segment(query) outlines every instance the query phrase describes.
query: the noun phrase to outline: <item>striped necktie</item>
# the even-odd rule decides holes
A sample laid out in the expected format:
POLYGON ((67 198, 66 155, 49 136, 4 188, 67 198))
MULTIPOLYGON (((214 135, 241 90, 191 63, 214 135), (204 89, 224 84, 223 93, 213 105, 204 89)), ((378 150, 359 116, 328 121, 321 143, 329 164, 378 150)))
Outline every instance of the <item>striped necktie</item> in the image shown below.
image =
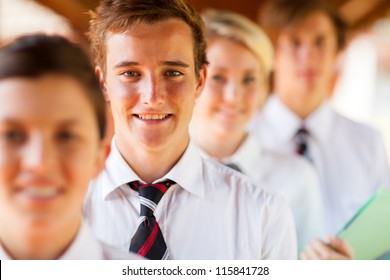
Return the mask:
POLYGON ((171 185, 175 184, 172 180, 167 180, 162 182, 154 184, 143 184, 138 181, 129 182, 129 186, 133 189, 139 192, 140 210, 139 225, 130 243, 129 251, 134 252, 146 258, 155 260, 162 259, 169 259, 169 255, 166 244, 159 226, 154 215, 155 210, 159 202, 164 194, 171 185))

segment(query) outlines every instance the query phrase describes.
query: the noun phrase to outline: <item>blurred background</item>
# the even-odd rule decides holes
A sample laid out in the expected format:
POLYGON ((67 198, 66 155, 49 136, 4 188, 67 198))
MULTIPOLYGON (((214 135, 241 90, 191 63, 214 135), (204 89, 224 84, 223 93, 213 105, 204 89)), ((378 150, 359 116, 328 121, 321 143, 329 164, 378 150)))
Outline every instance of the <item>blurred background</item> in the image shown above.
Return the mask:
MULTIPOLYGON (((387 151, 390 159, 390 0, 329 0, 335 4, 349 26, 348 44, 339 57, 336 82, 330 96, 337 110, 354 119, 374 126, 382 132, 387 147, 387 151)), ((81 45, 88 51, 88 41, 85 35, 88 29, 88 23, 89 19, 88 10, 94 9, 98 4, 100 0, 0 0, 0 45, 5 43, 22 34, 38 32, 44 32, 50 34, 59 34, 67 37, 81 45)), ((271 0, 243 0, 237 1, 215 0, 191 0, 190 2, 200 11, 207 8, 213 8, 236 11, 258 22, 260 12, 264 3, 271 0)))

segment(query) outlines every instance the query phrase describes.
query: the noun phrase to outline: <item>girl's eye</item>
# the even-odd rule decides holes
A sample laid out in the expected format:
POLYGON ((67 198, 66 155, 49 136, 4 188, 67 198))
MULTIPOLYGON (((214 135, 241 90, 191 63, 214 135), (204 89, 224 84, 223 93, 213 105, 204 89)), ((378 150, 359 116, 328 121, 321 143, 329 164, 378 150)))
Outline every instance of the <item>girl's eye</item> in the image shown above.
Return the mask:
POLYGON ((244 77, 243 82, 245 84, 249 84, 254 82, 255 81, 255 77, 251 76, 246 76, 248 77, 244 77))
POLYGON ((293 47, 297 48, 300 47, 301 43, 299 39, 295 38, 293 38, 291 42, 292 42, 293 47))
POLYGON ((215 81, 220 82, 224 82, 225 80, 223 76, 221 75, 213 75, 211 78, 215 81))

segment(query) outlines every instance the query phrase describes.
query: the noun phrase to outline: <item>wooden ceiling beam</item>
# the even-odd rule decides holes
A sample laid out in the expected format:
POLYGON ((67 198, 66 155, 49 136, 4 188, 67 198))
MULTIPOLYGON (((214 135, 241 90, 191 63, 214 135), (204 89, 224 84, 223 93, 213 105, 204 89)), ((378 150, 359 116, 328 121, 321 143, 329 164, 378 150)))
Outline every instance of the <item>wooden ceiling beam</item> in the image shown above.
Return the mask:
POLYGON ((354 24, 351 28, 356 30, 365 28, 371 26, 374 22, 380 18, 387 17, 385 16, 389 17, 390 15, 390 1, 382 1, 377 7, 368 13, 362 18, 354 24))
POLYGON ((386 0, 351 0, 341 5, 339 9, 340 13, 350 26, 354 26, 360 21, 373 11, 374 11, 385 2, 389 2, 386 0))
POLYGON ((232 1, 210 0, 188 0, 200 12, 208 8, 212 8, 217 9, 234 11, 243 15, 255 21, 257 16, 257 12, 260 6, 265 0, 248 0, 232 1))
MULTIPOLYGON (((341 14, 352 28, 355 30, 371 23, 380 17, 385 15, 386 10, 390 9, 390 0, 332 0, 339 9, 341 14)), ((98 4, 99 0, 69 0, 65 1, 51 0, 35 0, 38 2, 46 6, 69 20, 69 21, 76 30, 81 33, 85 33, 88 29, 89 23, 89 17, 86 12, 94 6, 98 4)), ((200 11, 206 8, 226 9, 238 12, 256 21, 257 11, 259 8, 266 0, 248 0, 232 1, 210 0, 188 0, 200 11)))
POLYGON ((87 13, 87 9, 78 2, 79 1, 73 0, 62 1, 54 0, 35 0, 39 3, 46 6, 54 11, 68 19, 69 21, 76 30, 84 34, 88 29, 89 25, 89 17, 87 13))

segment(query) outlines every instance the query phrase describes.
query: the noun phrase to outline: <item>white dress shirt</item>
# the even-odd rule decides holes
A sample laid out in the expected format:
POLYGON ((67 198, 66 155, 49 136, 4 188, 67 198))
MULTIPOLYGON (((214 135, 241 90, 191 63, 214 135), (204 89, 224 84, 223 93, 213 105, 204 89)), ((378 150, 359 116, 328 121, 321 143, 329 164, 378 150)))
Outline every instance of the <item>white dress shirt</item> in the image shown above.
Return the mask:
MULTIPOLYGON (((107 260, 105 259, 120 260, 141 259, 140 257, 134 254, 129 255, 122 252, 117 249, 112 248, 96 240, 86 222, 82 222, 80 229, 76 237, 70 246, 59 258, 59 260, 107 260)), ((0 244, 0 260, 10 260, 11 258, 5 251, 3 247, 0 244)))
MULTIPOLYGON (((325 232, 323 208, 322 205, 320 185, 317 174, 311 164, 297 156, 284 155, 269 151, 264 150, 254 136, 249 134, 236 152, 230 157, 223 159, 222 162, 226 164, 232 163, 238 166, 243 174, 247 175, 253 183, 266 189, 272 192, 277 192, 281 194, 290 206, 293 215, 297 233, 298 251, 301 252, 306 244, 319 237, 324 237, 325 232)), ((210 158, 204 151, 201 151, 202 156, 210 158)))
MULTIPOLYGON (((309 131, 308 144, 309 157, 314 165, 320 178, 327 228, 328 234, 336 234, 353 216, 357 211, 370 197, 379 186, 390 187, 390 172, 385 150, 381 137, 377 131, 362 124, 357 123, 342 116, 335 112, 326 101, 320 107, 304 120, 304 126, 309 131)), ((250 129, 260 140, 264 148, 293 155, 295 147, 293 138, 296 132, 302 124, 302 120, 284 105, 277 96, 272 95, 264 108, 255 118, 250 129)))
MULTIPOLYGON (((162 178, 155 182, 167 179, 173 180, 176 184, 170 187, 158 204, 155 214, 172 259, 295 259, 297 250, 295 229, 291 212, 282 198, 268 193, 250 182, 246 177, 223 165, 211 160, 203 159, 191 141, 185 152, 175 166, 162 178)), ((85 214, 90 223, 95 234, 99 239, 110 245, 127 251, 132 237, 138 226, 139 208, 138 193, 127 186, 128 182, 140 179, 127 164, 117 149, 114 136, 110 157, 108 157, 104 171, 91 183, 85 202, 85 214)))

